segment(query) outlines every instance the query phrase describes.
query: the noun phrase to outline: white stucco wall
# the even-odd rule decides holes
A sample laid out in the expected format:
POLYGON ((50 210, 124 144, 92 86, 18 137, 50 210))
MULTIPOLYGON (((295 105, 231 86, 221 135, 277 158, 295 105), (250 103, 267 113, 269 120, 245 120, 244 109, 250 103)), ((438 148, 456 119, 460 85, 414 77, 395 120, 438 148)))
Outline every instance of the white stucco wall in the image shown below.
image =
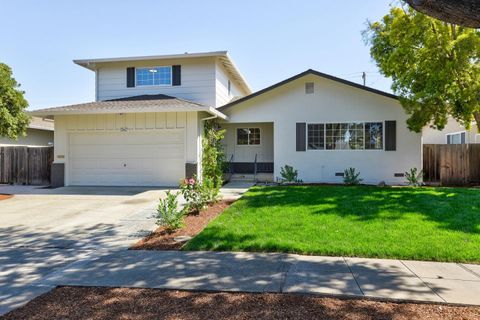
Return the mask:
MULTIPOLYGON (((202 114, 195 112, 167 112, 165 113, 136 113, 79 115, 55 116, 54 155, 54 163, 66 163, 65 169, 68 173, 68 148, 69 134, 76 132, 97 132, 100 134, 103 132, 116 132, 120 135, 124 133, 119 128, 127 128, 127 132, 150 132, 160 134, 172 129, 183 129, 185 137, 185 162, 198 163, 197 174, 201 172, 201 137, 202 127, 201 118, 202 114)), ((68 184, 68 175, 65 176, 66 184, 68 184)))
POLYGON ((403 184, 404 177, 394 177, 394 173, 403 173, 413 167, 421 168, 421 134, 410 132, 405 123, 407 116, 397 100, 312 75, 308 75, 262 95, 222 111, 230 117, 230 123, 274 122, 274 137, 273 141, 274 159, 274 177, 279 177, 280 168, 286 164, 294 166, 299 172, 299 178, 306 182, 342 182, 342 178, 334 176, 336 172, 343 172, 346 168, 353 167, 359 171, 365 183, 376 183, 384 181, 390 184, 403 184), (308 150, 304 152, 296 152, 296 122, 315 123, 340 122, 377 122, 396 119, 397 123, 397 151, 371 150, 308 150), (315 94, 305 94, 305 82, 314 82, 315 94))
POLYGON ((220 127, 226 129, 225 137, 222 142, 226 155, 227 160, 230 160, 231 156, 234 155, 233 162, 254 162, 255 156, 257 154, 257 162, 273 162, 273 123, 236 123, 232 124, 228 123, 222 123, 220 127), (237 145, 237 128, 260 128, 260 145, 237 145))
POLYGON ((16 140, 13 140, 5 138, 0 138, 0 146, 31 146, 35 147, 46 146, 50 146, 49 143, 53 143, 54 139, 54 132, 51 130, 43 130, 31 128, 27 129, 27 135, 20 137, 16 140))
POLYGON ((468 144, 476 143, 480 143, 480 137, 475 123, 472 124, 470 130, 466 130, 465 127, 458 122, 454 118, 449 118, 448 122, 443 130, 438 130, 428 127, 424 127, 422 134, 424 144, 447 144, 446 134, 465 132, 466 142, 468 144))

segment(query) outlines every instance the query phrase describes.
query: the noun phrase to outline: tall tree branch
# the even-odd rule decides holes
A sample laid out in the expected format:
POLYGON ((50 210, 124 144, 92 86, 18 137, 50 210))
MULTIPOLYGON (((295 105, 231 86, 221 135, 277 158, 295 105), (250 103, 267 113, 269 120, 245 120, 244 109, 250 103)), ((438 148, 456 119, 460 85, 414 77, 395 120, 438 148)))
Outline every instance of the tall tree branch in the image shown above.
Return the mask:
POLYGON ((406 0, 407 3, 416 10, 431 16, 440 20, 466 27, 476 28, 480 28, 480 1, 476 0, 406 0))

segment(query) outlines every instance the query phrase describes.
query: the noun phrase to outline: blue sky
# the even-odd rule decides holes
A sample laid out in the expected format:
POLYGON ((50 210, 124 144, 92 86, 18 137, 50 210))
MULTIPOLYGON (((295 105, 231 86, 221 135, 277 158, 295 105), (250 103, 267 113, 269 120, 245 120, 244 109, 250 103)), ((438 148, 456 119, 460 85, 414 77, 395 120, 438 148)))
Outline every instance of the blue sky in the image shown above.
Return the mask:
POLYGON ((362 39, 361 32, 366 26, 366 20, 377 20, 387 13, 393 0, 294 1, 254 0, 231 1, 195 0, 160 1, 156 0, 75 0, 46 0, 42 1, 0 0, 2 40, 0 44, 0 60, 13 68, 14 76, 22 85, 31 109, 77 103, 94 100, 94 73, 72 63, 72 59, 146 55, 227 50, 254 91, 261 89, 310 68, 361 83, 361 71, 367 71, 367 85, 390 92, 390 81, 381 76, 369 55, 369 51, 362 39))

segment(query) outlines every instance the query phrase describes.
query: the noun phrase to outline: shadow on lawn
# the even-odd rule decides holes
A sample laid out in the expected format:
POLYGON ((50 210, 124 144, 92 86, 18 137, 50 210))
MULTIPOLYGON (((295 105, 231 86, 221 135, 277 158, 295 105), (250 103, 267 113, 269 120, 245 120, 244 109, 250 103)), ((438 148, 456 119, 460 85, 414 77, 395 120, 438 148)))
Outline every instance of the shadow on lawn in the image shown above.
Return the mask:
POLYGON ((339 186, 290 186, 284 187, 252 188, 242 199, 246 207, 263 208, 282 206, 288 208, 294 212, 295 208, 301 207, 306 208, 311 207, 312 214, 326 214, 353 217, 360 221, 365 221, 377 219, 388 220, 395 220, 403 218, 407 214, 418 214, 423 216, 428 220, 436 222, 440 228, 475 234, 480 234, 480 190, 469 189, 439 188, 383 188, 372 186, 355 186, 351 187, 339 186))

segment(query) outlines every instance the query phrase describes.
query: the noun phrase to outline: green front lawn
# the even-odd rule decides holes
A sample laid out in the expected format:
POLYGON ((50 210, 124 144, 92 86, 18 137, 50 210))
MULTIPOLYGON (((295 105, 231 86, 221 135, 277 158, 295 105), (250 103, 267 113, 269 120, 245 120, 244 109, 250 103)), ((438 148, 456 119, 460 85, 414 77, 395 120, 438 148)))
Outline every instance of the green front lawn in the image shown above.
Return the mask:
POLYGON ((186 250, 272 251, 324 255, 376 257, 480 263, 480 189, 452 188, 385 188, 365 186, 348 187, 340 186, 291 186, 287 187, 254 187, 220 216, 209 224, 204 230, 187 244, 186 250))

